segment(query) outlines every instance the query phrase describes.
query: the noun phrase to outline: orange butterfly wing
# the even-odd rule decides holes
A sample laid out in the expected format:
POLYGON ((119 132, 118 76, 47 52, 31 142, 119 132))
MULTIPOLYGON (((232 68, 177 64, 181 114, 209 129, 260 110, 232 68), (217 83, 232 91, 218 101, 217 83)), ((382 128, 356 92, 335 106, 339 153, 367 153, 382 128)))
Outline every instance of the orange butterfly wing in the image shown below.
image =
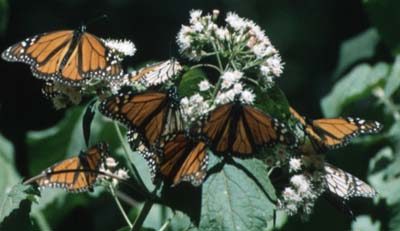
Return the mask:
POLYGON ((349 117, 345 118, 337 118, 319 119, 308 122, 302 117, 291 107, 291 112, 293 116, 299 120, 299 122, 303 125, 308 136, 310 137, 317 147, 318 151, 324 151, 327 149, 334 149, 346 145, 350 142, 351 138, 358 136, 362 134, 371 134, 379 132, 382 128, 382 126, 379 122, 370 120, 365 120, 358 118, 353 118, 349 117))
POLYGON ((106 156, 108 156, 109 149, 107 144, 103 143, 100 143, 83 152, 82 151, 78 157, 73 157, 56 164, 43 171, 44 176, 40 178, 35 182, 41 187, 49 187, 62 188, 71 192, 83 192, 91 189, 96 181, 98 176, 97 170, 98 171, 106 156))
POLYGON ((297 146, 297 140, 288 130, 285 125, 261 111, 248 105, 242 105, 235 103, 229 103, 218 107, 210 113, 202 131, 210 141, 212 150, 219 154, 230 153, 241 156, 245 156, 254 154, 256 148, 260 146, 265 146, 272 145, 278 142, 293 146, 297 146))
POLYGON ((106 47, 103 41, 93 35, 86 33, 81 30, 74 31, 69 30, 41 34, 26 39, 10 47, 2 53, 2 58, 7 61, 16 62, 22 62, 31 65, 32 72, 37 78, 49 80, 56 80, 68 84, 76 86, 81 84, 82 80, 94 77, 102 79, 110 79, 122 77, 123 71, 120 65, 120 59, 115 51, 106 47))
POLYGON ((106 116, 117 120, 126 125, 130 129, 138 131, 144 137, 144 141, 147 147, 149 147, 163 135, 171 134, 184 129, 179 106, 174 103, 175 99, 171 99, 175 96, 170 96, 170 93, 152 92, 134 94, 130 92, 112 96, 100 104, 100 111, 106 116))
POLYGON ((182 181, 187 181, 191 182, 195 186, 199 186, 203 181, 206 175, 206 171, 208 160, 207 151, 206 146, 204 142, 192 142, 187 139, 183 133, 178 133, 174 138, 166 142, 162 148, 160 170, 160 174, 165 178, 171 181, 172 185, 176 185, 182 181))

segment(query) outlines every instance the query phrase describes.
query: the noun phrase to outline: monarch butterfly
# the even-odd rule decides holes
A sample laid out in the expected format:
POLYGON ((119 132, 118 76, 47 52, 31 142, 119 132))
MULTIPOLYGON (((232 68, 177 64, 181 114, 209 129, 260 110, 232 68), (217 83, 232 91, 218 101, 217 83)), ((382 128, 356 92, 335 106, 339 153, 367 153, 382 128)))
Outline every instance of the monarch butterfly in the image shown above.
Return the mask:
POLYGON ((376 196, 377 192, 370 186, 366 183, 351 174, 344 171, 338 168, 327 163, 326 162, 324 168, 325 172, 325 176, 324 176, 328 190, 332 193, 344 199, 347 199, 353 197, 366 197, 371 198, 376 196))
POLYGON ((99 110, 106 116, 119 121, 124 124, 130 129, 141 134, 145 146, 149 147, 152 145, 162 136, 175 133, 183 130, 183 124, 179 100, 176 92, 176 88, 170 88, 167 93, 161 92, 147 92, 136 94, 131 92, 121 93, 110 97, 101 103, 99 110))
POLYGON ((165 82, 170 79, 177 74, 182 70, 182 66, 175 59, 171 59, 165 61, 154 64, 142 69, 136 74, 132 76, 131 74, 128 74, 128 79, 132 82, 138 82, 146 86, 152 86, 161 84, 165 82))
POLYGON ((248 105, 242 104, 239 101, 235 100, 235 102, 224 104, 210 112, 206 120, 202 129, 202 133, 209 139, 211 150, 218 154, 224 154, 229 153, 240 156, 248 156, 254 153, 257 146, 270 145, 270 146, 278 142, 294 147, 297 147, 297 139, 286 127, 283 123, 263 112, 255 108, 248 105))
POLYGON ((62 83, 77 86, 81 84, 83 80, 93 77, 98 77, 104 79, 110 79, 122 77, 123 71, 120 65, 120 58, 115 50, 106 47, 104 42, 96 36, 86 32, 86 27, 82 26, 77 30, 65 30, 46 33, 30 37, 22 41, 11 46, 2 53, 2 58, 7 61, 14 62, 22 62, 30 65, 34 76, 41 79, 50 80, 56 80, 62 83))
POLYGON ((91 191, 95 182, 96 182, 98 175, 98 171, 102 163, 105 163, 105 159, 109 154, 109 149, 108 144, 102 142, 97 144, 85 151, 81 151, 78 157, 72 157, 56 164, 48 168, 42 172, 43 176, 38 178, 35 182, 41 187, 47 187, 62 188, 70 192, 80 192, 91 191))
POLYGON ((206 170, 208 162, 207 147, 205 143, 201 141, 195 141, 188 138, 182 133, 176 133, 173 137, 162 144, 160 144, 160 149, 158 155, 161 160, 160 163, 160 174, 165 178, 171 182, 173 186, 176 185, 182 181, 189 181, 192 185, 197 186, 201 185, 206 175, 206 170))
POLYGON ((335 149, 346 145, 350 142, 351 138, 356 137, 362 134, 370 134, 379 132, 383 126, 379 122, 375 121, 349 117, 345 118, 337 118, 325 119, 309 120, 303 117, 290 106, 290 111, 293 116, 301 123, 305 132, 310 138, 312 143, 318 151, 322 152, 328 149, 335 149))

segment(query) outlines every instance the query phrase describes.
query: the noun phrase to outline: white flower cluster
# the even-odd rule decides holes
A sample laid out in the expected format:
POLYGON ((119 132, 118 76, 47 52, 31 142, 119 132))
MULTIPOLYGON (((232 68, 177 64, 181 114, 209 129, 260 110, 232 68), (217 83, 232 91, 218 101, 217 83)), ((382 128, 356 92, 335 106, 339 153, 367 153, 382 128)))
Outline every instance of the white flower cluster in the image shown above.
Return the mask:
MULTIPOLYGON (((115 159, 111 157, 107 157, 107 158, 104 165, 103 163, 98 171, 103 172, 109 175, 114 175, 117 177, 116 178, 112 178, 111 182, 113 186, 116 186, 117 185, 119 181, 117 178, 123 179, 128 179, 129 177, 128 171, 127 170, 122 168, 116 169, 118 163, 115 159)), ((110 178, 110 176, 104 175, 100 175, 100 178, 107 180, 111 179, 110 178)))
POLYGON ((290 216, 299 213, 306 218, 311 213, 316 200, 326 189, 324 178, 323 165, 323 157, 316 155, 304 155, 300 158, 296 158, 292 157, 287 161, 289 169, 289 173, 293 174, 290 178, 290 184, 283 190, 281 199, 280 200, 280 207, 286 211, 290 216))
POLYGON ((295 158, 290 158, 289 163, 289 172, 297 172, 302 169, 301 168, 302 163, 301 159, 295 158))
POLYGON ((123 39, 125 40, 108 39, 104 39, 106 40, 103 40, 106 46, 117 51, 122 54, 126 56, 132 56, 135 54, 136 50, 136 48, 133 42, 129 40, 123 39))
POLYGON ((255 98, 255 94, 249 89, 244 89, 243 85, 240 81, 243 76, 243 73, 239 71, 227 71, 220 77, 222 81, 221 84, 221 88, 219 92, 217 94, 215 101, 216 104, 223 104, 228 103, 234 101, 235 97, 239 96, 240 101, 243 103, 247 104, 251 104, 254 102, 255 98))
POLYGON ((196 93, 189 98, 187 97, 182 98, 180 103, 181 103, 182 112, 184 120, 188 123, 190 123, 194 122, 203 115, 210 111, 211 109, 209 102, 202 97, 199 93, 196 93))
POLYGON ((190 14, 189 25, 183 25, 177 36, 177 42, 182 54, 192 60, 200 60, 201 58, 209 56, 215 52, 220 53, 222 57, 227 54, 234 54, 232 62, 236 64, 242 70, 253 68, 258 70, 260 74, 264 76, 266 81, 269 82, 282 74, 283 66, 281 59, 278 52, 273 46, 263 30, 255 23, 251 20, 239 17, 236 13, 229 12, 226 17, 226 26, 218 26, 215 22, 219 12, 215 10, 211 16, 210 14, 203 16, 201 10, 192 10, 190 14))
POLYGON ((313 187, 312 183, 309 178, 305 175, 302 174, 298 174, 291 177, 290 181, 290 185, 283 190, 281 203, 280 206, 290 215, 297 214, 301 209, 302 215, 309 215, 312 211, 315 201, 319 196, 323 192, 313 187))

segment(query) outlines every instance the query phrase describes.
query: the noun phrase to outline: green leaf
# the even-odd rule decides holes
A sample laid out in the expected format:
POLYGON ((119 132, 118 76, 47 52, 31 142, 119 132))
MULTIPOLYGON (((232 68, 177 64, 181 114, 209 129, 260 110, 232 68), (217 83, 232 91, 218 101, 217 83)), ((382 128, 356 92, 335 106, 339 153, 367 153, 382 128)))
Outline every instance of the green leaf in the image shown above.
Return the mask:
POLYGON ((166 229, 166 231, 172 231, 181 230, 190 231, 194 231, 198 230, 194 224, 193 224, 188 216, 181 212, 177 211, 173 217, 172 218, 169 224, 166 229))
POLYGON ((352 231, 367 231, 365 230, 372 231, 380 231, 381 229, 381 225, 379 221, 373 222, 370 216, 365 215, 361 215, 361 216, 356 217, 356 220, 352 222, 351 229, 352 227, 352 231))
POLYGON ((389 230, 394 231, 399 230, 400 226, 400 203, 397 203, 397 204, 391 207, 390 210, 390 217, 389 226, 389 230))
POLYGON ((336 83, 332 91, 326 96, 322 99, 321 104, 322 109, 325 116, 330 117, 334 117, 338 116, 344 107, 353 102, 363 98, 369 96, 373 88, 379 84, 387 75, 389 71, 389 66, 384 63, 379 63, 371 67, 371 66, 367 64, 361 64, 354 68, 351 72, 336 83))
POLYGON ((377 29, 384 42, 391 48, 394 54, 398 54, 400 50, 400 31, 395 28, 400 28, 400 15, 397 10, 400 9, 400 1, 396 0, 364 0, 363 2, 366 10, 370 19, 372 23, 377 29))
POLYGON ((281 210, 277 210, 276 213, 276 224, 274 228, 273 226, 273 222, 271 222, 269 223, 266 231, 270 231, 281 230, 287 222, 288 220, 288 216, 285 212, 281 210))
POLYGON ((163 225, 166 221, 168 217, 172 217, 172 212, 169 208, 162 205, 156 204, 154 204, 151 209, 143 224, 144 227, 151 228, 155 230, 159 230, 163 225))
POLYGON ((199 68, 195 68, 190 70, 183 75, 178 88, 178 92, 179 96, 184 97, 188 97, 192 95, 197 92, 198 92, 199 88, 198 85, 202 80, 206 80, 206 76, 204 72, 199 68))
POLYGON ((339 61, 334 74, 333 73, 333 78, 335 79, 354 64, 358 61, 368 59, 372 57, 375 53, 375 49, 379 41, 379 37, 378 32, 374 29, 369 29, 343 42, 341 45, 339 53, 339 61))
POLYGON ((15 185, 10 189, 6 189, 9 190, 9 191, 2 194, 0 198, 0 223, 13 211, 19 208, 21 201, 27 199, 28 195, 28 194, 24 192, 30 187, 28 186, 20 183, 15 185))
POLYGON ((281 89, 276 85, 273 86, 273 87, 269 89, 265 92, 258 88, 254 89, 257 96, 256 98, 255 105, 256 107, 279 119, 282 119, 287 118, 287 114, 289 113, 289 103, 285 95, 281 89))
POLYGON ((84 107, 76 107, 67 111, 65 117, 56 125, 48 129, 40 131, 31 131, 27 133, 27 139, 29 162, 30 163, 29 168, 31 176, 32 175, 38 174, 44 169, 68 157, 79 155, 78 154, 80 150, 85 147, 80 119, 82 118, 84 107))
POLYGON ((252 231, 265 229, 272 218, 275 207, 274 202, 276 199, 275 191, 269 180, 266 166, 261 161, 254 159, 246 160, 235 160, 236 164, 232 165, 226 163, 221 171, 215 173, 209 176, 203 186, 201 215, 200 230, 245 230, 252 231))
POLYGON ((15 168, 14 157, 14 148, 12 144, 5 138, 0 134, 0 177, 0 196, 3 196, 5 193, 5 191, 11 189, 9 188, 17 183, 18 183, 20 177, 15 168))
MULTIPOLYGON (((147 163, 143 157, 137 152, 133 152, 132 151, 131 156, 132 163, 128 163, 130 164, 134 164, 136 167, 138 171, 140 176, 144 183, 146 187, 149 191, 153 191, 155 187, 155 186, 152 181, 149 167, 147 163)), ((116 152, 121 154, 119 155, 124 155, 122 154, 122 150, 121 148, 119 152, 116 152)))
POLYGON ((13 210, 11 214, 7 217, 6 217, 2 223, 0 223, 0 230, 35 230, 29 215, 31 206, 31 201, 27 200, 23 200, 18 203, 19 207, 19 209, 13 210))
POLYGON ((398 191, 400 187, 400 168, 399 170, 400 162, 400 158, 395 158, 399 155, 394 155, 392 150, 388 146, 379 151, 375 157, 370 161, 369 172, 368 180, 371 184, 379 193, 379 197, 386 200, 386 204, 390 206, 396 204, 400 202, 400 195, 398 191))
POLYGON ((96 100, 92 100, 87 106, 83 117, 82 126, 84 137, 86 145, 87 146, 89 145, 91 130, 91 125, 95 114, 95 110, 94 106, 96 102, 96 100))
POLYGON ((390 74, 387 79, 384 91, 385 91, 386 98, 387 97, 389 97, 399 88, 400 84, 400 54, 398 57, 397 55, 394 63, 390 74))

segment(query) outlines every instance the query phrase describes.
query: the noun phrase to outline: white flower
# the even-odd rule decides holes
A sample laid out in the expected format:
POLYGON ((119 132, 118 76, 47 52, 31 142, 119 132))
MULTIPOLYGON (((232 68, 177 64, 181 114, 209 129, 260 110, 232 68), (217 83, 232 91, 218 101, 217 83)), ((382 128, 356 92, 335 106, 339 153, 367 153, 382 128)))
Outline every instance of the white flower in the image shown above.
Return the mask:
POLYGON ((290 187, 286 187, 283 192, 283 196, 286 201, 301 202, 302 200, 301 196, 292 188, 290 187))
POLYGON ((185 107, 189 105, 189 101, 188 97, 183 97, 185 98, 182 98, 180 103, 181 105, 181 106, 185 107))
POLYGON ((196 32, 201 32, 204 28, 204 27, 201 22, 197 21, 199 22, 195 22, 192 26, 193 30, 196 32))
POLYGON ((99 178, 108 180, 109 178, 110 180, 110 176, 108 175, 113 175, 113 174, 110 170, 105 168, 104 165, 102 165, 99 170, 101 172, 105 174, 101 174, 97 175, 99 176, 99 178))
POLYGON ((199 86, 199 90, 202 91, 206 91, 210 89, 210 83, 206 80, 204 80, 200 82, 198 86, 199 86))
POLYGON ((243 89, 243 87, 241 83, 236 83, 235 85, 234 83, 233 90, 235 94, 237 94, 241 93, 243 89))
POLYGON ((283 66, 281 62, 281 59, 279 55, 274 55, 274 56, 267 59, 267 65, 270 67, 273 74, 278 77, 282 74, 283 70, 283 66))
POLYGON ((224 73, 221 77, 223 80, 221 86, 224 90, 225 89, 230 87, 238 81, 240 80, 243 75, 243 73, 239 71, 235 70, 236 71, 228 71, 224 73))
POLYGON ((125 169, 119 169, 115 172, 115 176, 116 175, 121 178, 123 179, 127 179, 129 178, 128 171, 125 169))
POLYGON ((310 194, 312 194, 311 190, 311 186, 309 180, 303 175, 294 175, 291 179, 290 181, 297 189, 300 194, 304 194, 306 196, 310 196, 310 194))
POLYGON ((133 42, 128 40, 121 40, 108 39, 104 40, 106 46, 112 49, 114 49, 123 54, 126 56, 132 56, 135 54, 136 50, 136 48, 133 42))
POLYGON ((182 25, 181 29, 178 34, 177 37, 177 44, 179 45, 180 49, 181 52, 190 48, 192 42, 191 33, 193 33, 193 29, 190 27, 183 25, 182 25))
POLYGON ((302 166, 301 159, 295 158, 291 158, 289 161, 289 168, 290 166, 289 171, 291 172, 295 172, 301 169, 301 164, 302 166))
POLYGON ((265 52, 265 48, 264 44, 259 43, 259 44, 254 45, 252 49, 255 55, 259 58, 265 57, 264 56, 265 52))
POLYGON ((215 29, 215 32, 216 36, 218 39, 223 41, 228 39, 229 35, 229 31, 225 28, 219 28, 219 27, 215 29))
POLYGON ((204 101, 204 99, 201 95, 197 93, 189 98, 189 99, 186 97, 181 100, 182 109, 183 113, 183 116, 186 122, 192 122, 196 120, 201 116, 206 113, 210 110, 210 106, 208 102, 209 101, 204 101))
POLYGON ((269 66, 265 65, 260 65, 260 71, 262 75, 266 77, 270 76, 271 72, 271 70, 269 66))
POLYGON ((244 103, 251 104, 253 103, 255 99, 255 95, 249 90, 245 89, 247 90, 243 90, 241 94, 241 101, 244 103))
POLYGON ((286 204, 284 207, 284 208, 289 215, 293 215, 297 213, 298 209, 297 205, 294 203, 288 203, 290 204, 286 204))
POLYGON ((212 12, 212 19, 215 20, 217 19, 220 13, 221 12, 217 9, 214 9, 212 12))
POLYGON ((232 12, 228 12, 227 16, 225 20, 232 28, 238 31, 245 29, 245 28, 247 25, 246 21, 242 18, 240 18, 237 14, 232 12))
POLYGON ((107 157, 106 160, 106 166, 112 168, 116 167, 118 164, 118 163, 115 159, 111 157, 107 157))
POLYGON ((308 184, 308 183, 304 175, 298 174, 299 175, 295 175, 291 177, 290 182, 295 186, 298 188, 299 187, 303 184, 308 184))
POLYGON ((202 104, 204 99, 199 93, 194 94, 196 95, 191 96, 190 101, 191 104, 202 104))
POLYGON ((191 10, 190 13, 190 23, 193 24, 199 21, 202 14, 202 11, 200 10, 191 10))
POLYGON ((253 21, 249 20, 248 19, 247 26, 250 28, 249 33, 253 35, 257 38, 258 42, 263 43, 268 46, 271 45, 269 40, 267 36, 266 36, 264 31, 256 24, 253 21))

